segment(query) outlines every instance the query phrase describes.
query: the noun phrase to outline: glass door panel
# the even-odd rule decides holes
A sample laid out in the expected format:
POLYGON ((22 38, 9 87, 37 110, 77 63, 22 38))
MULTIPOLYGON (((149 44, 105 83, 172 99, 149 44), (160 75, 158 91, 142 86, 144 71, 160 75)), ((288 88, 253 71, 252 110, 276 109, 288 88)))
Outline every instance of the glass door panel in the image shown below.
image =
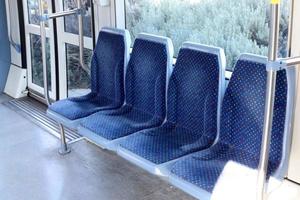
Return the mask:
MULTIPOLYGON (((77 96, 86 94, 90 92, 90 63, 93 51, 93 42, 92 38, 93 34, 92 21, 92 10, 93 8, 91 0, 82 0, 82 5, 87 10, 83 18, 84 46, 84 66, 80 65, 79 57, 78 15, 72 15, 56 19, 57 40, 54 40, 54 28, 53 19, 46 22, 46 36, 47 71, 48 81, 50 93, 50 97, 54 100, 77 96), (54 57, 58 54, 58 58, 54 57), (59 84, 59 88, 55 87, 59 84)), ((42 59, 41 43, 39 23, 39 7, 38 0, 23 0, 24 5, 24 11, 27 52, 28 80, 28 86, 30 90, 42 96, 44 95, 44 89, 42 59)), ((43 0, 43 5, 45 10, 45 14, 50 13, 73 9, 77 8, 77 0, 43 0), (52 3, 55 3, 55 11, 52 10, 52 3)))
MULTIPOLYGON (((42 56, 41 43, 39 21, 39 11, 38 0, 23 0, 24 10, 25 29, 26 47, 27 58, 28 78, 28 87, 30 91, 43 96, 44 94, 43 72, 42 61, 42 56)), ((48 81, 50 93, 50 97, 56 101, 56 81, 55 58, 55 40, 54 42, 53 24, 51 20, 46 23, 46 34, 47 40, 46 44, 47 50, 47 69, 48 81)), ((45 10, 45 14, 52 11, 52 7, 51 0, 43 0, 43 5, 45 10)))
MULTIPOLYGON (((83 17, 84 46, 84 60, 85 66, 80 66, 79 55, 78 22, 78 17, 75 15, 65 17, 57 20, 58 40, 58 52, 60 64, 59 70, 60 80, 60 99, 69 97, 80 96, 86 94, 90 92, 90 64, 93 51, 92 29, 92 9, 91 0, 82 0, 82 6, 86 9, 86 13, 83 17)), ((57 0, 57 6, 60 8, 57 10, 66 10, 73 9, 77 7, 77 0, 57 0)))
MULTIPOLYGON (((27 1, 28 17, 28 23, 31 24, 38 25, 39 27, 39 9, 38 0, 29 0, 27 1)), ((43 0, 44 4, 44 14, 48 14, 48 10, 49 8, 48 4, 46 0, 43 0)), ((48 22, 45 23, 46 27, 50 26, 49 25, 48 22)))
POLYGON ((90 92, 90 63, 93 51, 89 49, 84 48, 84 56, 85 66, 88 68, 85 68, 81 66, 78 57, 79 59, 79 48, 78 46, 66 43, 66 55, 67 77, 67 86, 68 90, 67 91, 68 97, 71 97, 78 96, 86 94, 90 92))
MULTIPOLYGON (((31 66, 32 79, 32 83, 37 85, 41 87, 44 87, 44 85, 42 59, 41 39, 42 38, 38 35, 34 34, 30 34, 30 45, 31 53, 30 51, 31 57, 31 62, 32 68, 31 66)), ((50 70, 51 66, 50 59, 51 61, 50 54, 50 46, 49 39, 47 38, 46 42, 47 50, 46 48, 47 60, 47 70, 48 80, 51 80, 51 72, 50 70)), ((51 82, 49 82, 49 88, 51 92, 51 82)))
MULTIPOLYGON (((91 19, 92 13, 91 9, 91 4, 90 0, 82 0, 82 4, 83 4, 86 10, 86 14, 87 15, 83 16, 83 28, 84 36, 92 38, 92 23, 91 19)), ((77 17, 78 16, 73 15, 65 17, 64 22, 64 28, 65 32, 74 34, 78 34, 78 21, 77 17)), ((73 9, 77 7, 77 0, 64 0, 63 6, 65 10, 68 9, 73 9)))

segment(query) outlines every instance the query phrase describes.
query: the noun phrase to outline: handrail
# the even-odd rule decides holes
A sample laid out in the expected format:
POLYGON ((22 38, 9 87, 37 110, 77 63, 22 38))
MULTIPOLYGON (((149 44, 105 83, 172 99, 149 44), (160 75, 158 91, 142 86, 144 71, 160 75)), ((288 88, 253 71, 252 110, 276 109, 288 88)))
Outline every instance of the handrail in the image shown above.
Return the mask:
POLYGON ((42 55, 43 72, 44 86, 44 93, 46 102, 48 106, 51 105, 51 101, 49 93, 48 82, 46 56, 46 38, 45 21, 56 18, 63 17, 76 14, 78 15, 78 21, 79 35, 78 37, 79 41, 80 63, 80 64, 83 68, 87 68, 86 67, 84 63, 84 51, 83 53, 84 45, 83 24, 83 19, 82 15, 83 15, 81 0, 77 0, 77 9, 75 9, 59 12, 48 14, 49 15, 44 14, 43 0, 39 0, 39 5, 40 27, 40 33, 41 37, 42 55))
MULTIPOLYGON (((85 70, 84 55, 84 41, 83 24, 83 18, 82 14, 79 14, 78 16, 78 20, 79 30, 78 28, 79 34, 78 38, 79 40, 79 50, 80 60, 80 64, 85 70)), ((82 7, 81 0, 77 0, 77 9, 81 10, 82 7)))
MULTIPOLYGON (((258 168, 258 184, 257 200, 267 200, 267 188, 266 190, 267 185, 266 181, 269 157, 269 152, 270 144, 272 129, 273 115, 275 94, 276 88, 276 82, 277 70, 267 70, 267 82, 265 107, 264 122, 261 149, 260 160, 258 168)), ((279 1, 272 0, 271 5, 271 15, 269 41, 269 46, 268 61, 273 62, 277 60, 278 47, 279 35, 279 19, 280 6, 279 1)))
POLYGON ((277 62, 280 62, 278 63, 282 65, 282 68, 286 68, 293 67, 300 64, 300 56, 296 56, 298 57, 285 58, 281 59, 277 62))
POLYGON ((78 9, 73 9, 71 10, 70 10, 59 12, 49 14, 48 17, 50 19, 58 18, 59 17, 64 17, 69 15, 73 15, 78 13, 78 9))
POLYGON ((47 67, 46 43, 46 37, 45 20, 43 19, 44 15, 44 10, 43 1, 41 0, 39 0, 39 7, 40 25, 41 44, 42 52, 42 56, 43 74, 44 92, 44 94, 47 105, 51 105, 51 102, 49 94, 48 84, 47 67))
POLYGON ((270 143, 271 139, 272 130, 273 114, 275 97, 276 87, 276 79, 277 71, 298 65, 300 62, 300 57, 296 57, 279 59, 277 58, 278 50, 279 32, 280 10, 280 0, 271 0, 271 19, 269 41, 269 49, 267 69, 266 98, 264 120, 264 125, 262 139, 261 149, 260 160, 258 168, 257 187, 257 200, 267 200, 267 175, 269 156, 270 143))
MULTIPOLYGON (((44 13, 43 1, 39 0, 39 5, 40 27, 41 42, 42 50, 42 63, 43 67, 44 89, 44 93, 46 101, 48 106, 51 105, 51 100, 49 95, 48 80, 47 72, 46 51, 46 36, 45 21, 56 18, 76 14, 78 15, 78 21, 79 35, 78 37, 79 41, 80 63, 83 68, 87 68, 86 67, 84 63, 84 54, 83 50, 84 46, 83 23, 83 16, 81 16, 85 13, 83 12, 82 7, 81 0, 77 0, 77 9, 75 9, 54 13, 53 13, 46 15, 44 13)), ((66 141, 65 133, 63 125, 60 123, 58 123, 59 125, 61 136, 61 146, 59 150, 60 155, 65 155, 69 153, 71 151, 66 141)))

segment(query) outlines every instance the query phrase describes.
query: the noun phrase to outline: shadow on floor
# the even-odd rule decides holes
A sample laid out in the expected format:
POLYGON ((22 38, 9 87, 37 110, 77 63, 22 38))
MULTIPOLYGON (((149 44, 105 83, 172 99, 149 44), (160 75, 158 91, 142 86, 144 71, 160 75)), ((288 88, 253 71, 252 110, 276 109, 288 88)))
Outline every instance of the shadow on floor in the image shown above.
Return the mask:
MULTIPOLYGON (((103 150, 85 140, 80 141, 72 144, 72 153, 64 157, 59 156, 57 152, 59 144, 59 140, 19 114, 0 104, 0 116, 6 116, 0 119, 0 135, 1 139, 0 152, 0 199, 18 200, 22 199, 27 200, 192 200, 193 198, 169 185, 164 181, 155 176, 151 175, 119 157, 115 154, 111 152, 103 150)), ((0 99, 3 98, 1 94, 0 99)))
POLYGON ((1 95, 0 93, 0 104, 11 100, 14 98, 12 98, 7 95, 2 93, 1 95))

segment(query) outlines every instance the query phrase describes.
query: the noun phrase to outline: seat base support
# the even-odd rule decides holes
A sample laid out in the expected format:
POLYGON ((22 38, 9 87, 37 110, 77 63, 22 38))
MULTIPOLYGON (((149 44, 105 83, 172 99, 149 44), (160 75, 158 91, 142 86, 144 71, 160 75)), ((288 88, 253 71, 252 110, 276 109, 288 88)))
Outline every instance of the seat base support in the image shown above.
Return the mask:
POLYGON ((72 151, 71 150, 66 141, 65 133, 63 125, 60 122, 59 124, 61 139, 61 146, 58 152, 59 152, 59 154, 63 156, 64 155, 68 154, 72 151))

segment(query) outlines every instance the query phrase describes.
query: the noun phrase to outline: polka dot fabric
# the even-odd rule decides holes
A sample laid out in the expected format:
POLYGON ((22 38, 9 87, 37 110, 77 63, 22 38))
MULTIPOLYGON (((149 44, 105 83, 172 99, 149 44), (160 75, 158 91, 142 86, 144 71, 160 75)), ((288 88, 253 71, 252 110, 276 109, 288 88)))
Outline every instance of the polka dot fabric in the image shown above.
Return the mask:
MULTIPOLYGON (((265 64, 256 63, 254 61, 240 60, 237 63, 228 87, 226 91, 222 107, 220 137, 218 143, 204 152, 198 152, 184 158, 174 164, 171 169, 171 173, 187 181, 192 183, 209 192, 212 192, 217 180, 221 173, 227 162, 234 161, 252 168, 257 168, 259 163, 262 132, 263 128, 266 84, 267 77, 265 64)), ((268 175, 273 174, 280 164, 282 155, 283 141, 287 96, 287 79, 285 70, 277 73, 277 83, 274 113, 273 127, 270 151, 270 158, 269 162, 268 175)))
POLYGON ((117 108, 121 106, 124 100, 124 88, 123 84, 124 70, 125 41, 124 35, 102 31, 99 34, 97 45, 92 59, 91 68, 91 93, 87 95, 63 100, 56 102, 49 107, 50 110, 63 116, 71 120, 74 120, 86 117, 98 111, 108 109, 117 108))
POLYGON ((167 122, 160 127, 149 130, 145 130, 129 137, 120 143, 122 147, 156 164, 160 164, 177 158, 193 152, 207 148, 213 143, 217 132, 217 109, 219 80, 219 70, 218 55, 184 48, 180 50, 175 68, 171 76, 168 92, 168 101, 167 122))
MULTIPOLYGON (((172 169, 172 173, 189 182, 209 192, 212 192, 217 181, 224 168, 228 161, 232 161, 237 162, 252 168, 257 168, 259 161, 259 157, 252 155, 248 152, 233 148, 228 145, 222 143, 218 143, 218 144, 208 149, 201 152, 192 154, 192 155, 180 160, 176 162, 172 169)), ((272 162, 269 162, 268 170, 269 174, 276 170, 276 164, 272 162)))
POLYGON ((162 123, 165 117, 165 102, 166 80, 168 61, 168 56, 167 47, 165 44, 148 40, 146 39, 136 38, 131 56, 127 69, 126 76, 125 91, 126 105, 116 110, 105 112, 98 112, 86 118, 81 124, 81 126, 106 139, 111 140, 119 138, 147 128, 158 126, 162 123))
MULTIPOLYGON (((223 108, 221 116, 221 130, 220 139, 222 142, 230 145, 237 149, 241 149, 254 155, 260 157, 261 142, 264 118, 266 87, 267 72, 264 64, 256 64, 252 62, 240 60, 237 64, 237 68, 231 82, 226 92, 226 96, 223 102, 223 108)), ((281 158, 286 111, 287 101, 287 79, 285 71, 279 71, 277 77, 277 85, 275 97, 274 114, 272 141, 270 152, 270 160, 276 163, 280 162, 281 158)))

